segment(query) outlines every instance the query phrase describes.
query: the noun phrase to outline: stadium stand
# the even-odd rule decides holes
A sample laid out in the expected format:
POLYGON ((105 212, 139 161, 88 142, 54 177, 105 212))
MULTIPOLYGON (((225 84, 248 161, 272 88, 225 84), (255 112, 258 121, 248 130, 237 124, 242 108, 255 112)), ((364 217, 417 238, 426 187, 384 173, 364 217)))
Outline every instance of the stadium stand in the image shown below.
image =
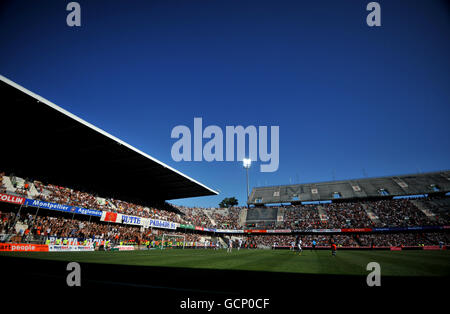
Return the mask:
MULTIPOLYGON (((167 204, 164 208, 148 207, 120 200, 95 196, 88 193, 35 180, 25 179, 2 172, 0 176, 0 190, 9 195, 21 196, 42 201, 156 219, 162 219, 182 224, 195 226, 197 230, 183 231, 189 246, 200 246, 220 242, 225 243, 223 236, 204 232, 203 228, 225 229, 232 232, 243 231, 245 227, 251 233, 237 234, 244 242, 243 247, 271 248, 276 244, 277 248, 289 247, 298 235, 294 234, 250 234, 258 228, 283 232, 287 230, 300 232, 306 247, 315 241, 321 246, 329 245, 334 240, 342 247, 394 246, 416 246, 449 244, 448 232, 436 232, 435 228, 428 232, 407 232, 359 234, 357 232, 344 235, 340 234, 307 234, 308 231, 333 230, 346 228, 385 228, 410 227, 414 229, 420 226, 445 226, 448 222, 448 213, 445 206, 450 198, 433 196, 429 198, 368 200, 339 203, 301 204, 284 206, 247 208, 198 208, 178 207, 167 204), (243 210, 247 213, 244 227, 240 222, 243 210), (370 216, 375 215, 376 219, 370 216)), ((71 214, 25 208, 21 211, 2 204, 0 233, 3 239, 20 238, 20 241, 35 241, 43 243, 50 238, 65 238, 94 239, 98 241, 109 241, 113 244, 126 243, 136 245, 154 243, 163 234, 177 234, 180 230, 145 229, 135 225, 110 224, 91 217, 71 214)))
POLYGON ((248 204, 257 205, 267 204, 290 203, 315 201, 346 200, 376 198, 385 196, 390 197, 410 195, 431 194, 444 194, 450 192, 450 171, 435 172, 407 175, 360 179, 326 182, 291 185, 267 187, 258 187, 253 189, 248 200, 248 204))
POLYGON ((14 129, 14 136, 4 136, 2 145, 15 148, 12 154, 0 154, 0 167, 4 172, 0 176, 1 241, 38 242, 49 241, 49 237, 99 240, 117 243, 130 242, 147 245, 150 240, 155 241, 165 233, 175 235, 180 233, 196 242, 219 242, 225 245, 227 236, 243 239, 249 247, 270 246, 275 242, 286 243, 298 236, 304 237, 306 243, 313 239, 320 243, 328 243, 332 239, 340 245, 353 247, 364 246, 373 241, 377 245, 421 245, 439 242, 448 242, 450 170, 420 174, 279 186, 253 188, 247 203, 252 207, 220 209, 176 207, 166 202, 173 199, 218 194, 214 190, 172 168, 0 75, 0 93, 8 105, 2 108, 4 117, 20 117, 22 125, 34 125, 39 121, 39 136, 52 145, 50 150, 39 141, 29 141, 24 145, 18 145, 17 139, 28 138, 29 128, 17 128, 16 119, 3 119, 3 129, 14 129), (399 200, 392 197, 423 195, 427 197, 399 200), (302 203, 310 201, 322 202, 310 205, 302 203))
POLYGON ((5 172, 24 178, 37 178, 55 185, 68 187, 130 202, 148 205, 147 202, 162 202, 171 199, 219 194, 216 191, 180 172, 134 147, 76 116, 44 98, 0 75, 0 93, 3 102, 2 113, 4 117, 20 117, 20 124, 26 126, 39 124, 39 138, 45 140, 27 141, 25 145, 17 140, 29 138, 30 129, 25 127, 17 127, 17 119, 4 119, 1 126, 6 130, 14 130, 14 136, 5 136, 2 141, 3 147, 11 147, 15 153, 0 154, 0 165, 5 172), (51 143, 50 147, 45 143, 51 143))
POLYGON ((268 226, 273 226, 277 219, 278 208, 276 207, 268 207, 266 208, 254 208, 248 211, 247 216, 247 221, 246 219, 247 224, 252 223, 257 223, 262 224, 268 226))

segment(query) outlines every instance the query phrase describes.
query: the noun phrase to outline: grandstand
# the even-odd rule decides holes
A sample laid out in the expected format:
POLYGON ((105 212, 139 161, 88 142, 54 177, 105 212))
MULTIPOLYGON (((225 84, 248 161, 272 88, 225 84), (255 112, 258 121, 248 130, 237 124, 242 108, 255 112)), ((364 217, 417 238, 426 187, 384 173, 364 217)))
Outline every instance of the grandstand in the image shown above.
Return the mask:
MULTIPOLYGON (((450 220, 450 198, 448 194, 450 187, 450 171, 441 171, 422 174, 360 179, 292 185, 254 188, 247 202, 252 206, 248 209, 247 227, 258 230, 267 228, 281 231, 304 234, 307 244, 314 240, 320 243, 329 243, 336 240, 349 247, 367 247, 368 242, 377 247, 435 245, 439 243, 449 243, 448 228, 450 220), (335 234, 334 238, 327 236, 318 236, 311 238, 312 234, 335 234)), ((285 246, 291 241, 291 237, 285 236, 278 239, 285 246)), ((266 237, 257 238, 266 245, 270 242, 266 237)))
POLYGON ((176 207, 166 204, 151 207, 106 197, 101 197, 69 188, 0 173, 0 186, 2 223, 0 234, 18 239, 23 242, 44 243, 50 240, 52 244, 58 239, 74 239, 101 242, 108 241, 115 245, 126 242, 134 245, 153 244, 164 233, 187 233, 191 243, 187 247, 212 246, 221 243, 226 246, 225 236, 231 235, 244 241, 244 247, 270 248, 270 243, 278 242, 278 248, 286 248, 296 235, 303 235, 307 246, 313 239, 324 247, 333 241, 341 241, 342 247, 355 248, 367 247, 366 235, 370 237, 372 246, 384 247, 397 246, 419 247, 423 245, 436 245, 450 243, 448 235, 449 212, 439 205, 448 204, 449 200, 447 196, 432 196, 410 199, 370 199, 336 203, 300 204, 248 208, 229 208, 215 209, 176 207), (121 215, 122 219, 111 226, 103 217, 107 213, 121 215), (130 224, 130 220, 139 221, 130 224))
POLYGON ((440 171, 438 172, 370 178, 325 182, 289 185, 265 187, 258 187, 253 189, 248 200, 248 204, 253 205, 260 205, 286 203, 292 203, 330 201, 336 202, 341 201, 387 198, 412 195, 443 195, 450 192, 450 171, 440 171))
POLYGON ((10 152, 1 152, 0 161, 3 171, 24 178, 38 178, 45 182, 50 182, 55 185, 69 187, 127 201, 137 201, 141 203, 155 202, 173 199, 218 194, 216 191, 180 172, 125 142, 74 115, 49 101, 0 75, 0 94, 2 98, 2 115, 8 119, 3 119, 2 126, 4 130, 14 130, 11 134, 2 138, 2 146, 14 149, 10 152))

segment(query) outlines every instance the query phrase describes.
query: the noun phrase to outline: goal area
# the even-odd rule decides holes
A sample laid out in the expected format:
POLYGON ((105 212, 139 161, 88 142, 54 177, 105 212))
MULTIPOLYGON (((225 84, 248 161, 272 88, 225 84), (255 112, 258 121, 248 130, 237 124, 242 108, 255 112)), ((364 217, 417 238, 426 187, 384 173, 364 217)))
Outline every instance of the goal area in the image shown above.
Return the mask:
POLYGON ((163 249, 167 247, 173 248, 173 247, 185 249, 186 239, 185 235, 181 234, 164 234, 162 235, 161 244, 161 249, 163 249))

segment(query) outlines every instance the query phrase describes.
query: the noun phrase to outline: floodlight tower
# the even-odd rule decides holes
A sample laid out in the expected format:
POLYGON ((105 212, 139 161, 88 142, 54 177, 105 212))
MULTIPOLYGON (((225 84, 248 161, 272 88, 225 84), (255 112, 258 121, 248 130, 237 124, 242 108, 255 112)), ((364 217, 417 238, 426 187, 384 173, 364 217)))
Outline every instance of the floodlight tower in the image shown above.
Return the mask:
MULTIPOLYGON (((252 162, 250 158, 244 158, 243 161, 243 165, 246 170, 247 187, 247 202, 248 202, 249 194, 249 180, 248 171, 251 165, 251 161, 252 162)), ((248 203, 247 204, 248 207, 248 203)))

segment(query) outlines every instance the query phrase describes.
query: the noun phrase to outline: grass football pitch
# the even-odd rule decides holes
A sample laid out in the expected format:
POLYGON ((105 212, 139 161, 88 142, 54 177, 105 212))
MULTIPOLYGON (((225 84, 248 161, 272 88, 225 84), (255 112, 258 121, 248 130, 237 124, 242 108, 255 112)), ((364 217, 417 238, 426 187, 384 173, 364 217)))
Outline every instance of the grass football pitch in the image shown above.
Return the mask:
POLYGON ((450 251, 356 251, 346 250, 337 251, 337 257, 332 257, 330 251, 314 251, 306 250, 300 255, 296 252, 281 250, 250 250, 244 249, 228 253, 224 250, 184 249, 168 249, 164 250, 154 249, 156 250, 109 252, 24 252, 11 253, 1 252, 0 256, 10 256, 36 259, 60 261, 141 266, 153 266, 204 269, 259 271, 307 274, 348 275, 367 275, 366 267, 369 262, 376 262, 380 264, 382 274, 389 276, 450 276, 450 251))

